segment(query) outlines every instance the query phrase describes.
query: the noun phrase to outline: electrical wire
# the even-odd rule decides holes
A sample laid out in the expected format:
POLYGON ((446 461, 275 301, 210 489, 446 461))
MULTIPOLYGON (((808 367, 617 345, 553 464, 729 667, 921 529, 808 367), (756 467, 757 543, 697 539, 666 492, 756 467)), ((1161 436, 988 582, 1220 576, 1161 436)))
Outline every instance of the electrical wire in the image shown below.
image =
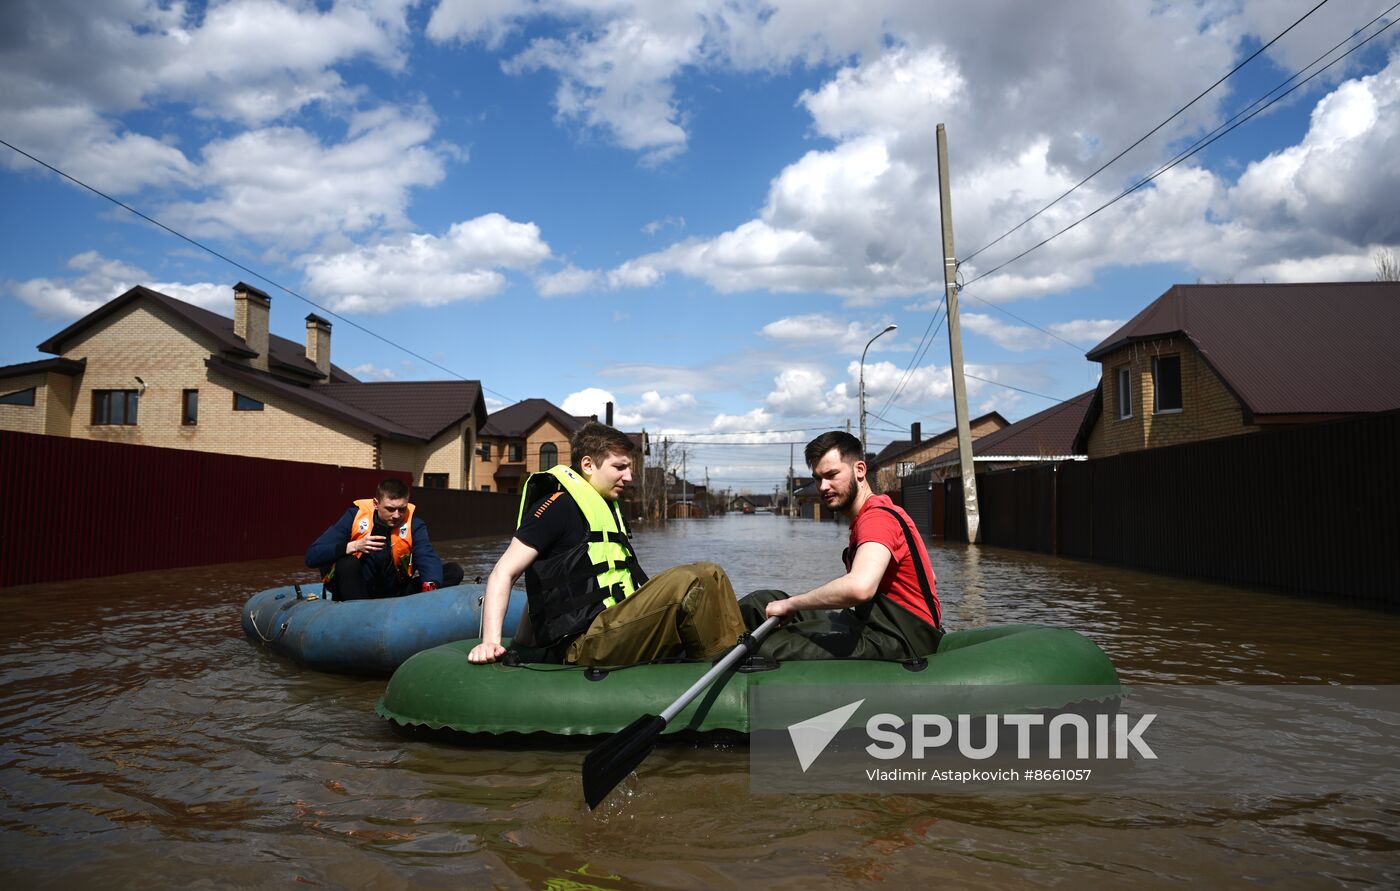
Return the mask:
POLYGON ((995 239, 963 258, 960 263, 967 262, 984 251, 1000 242, 1032 221, 1070 195, 1178 117, 1282 38, 1329 1, 1322 0, 1272 39, 1242 61, 1185 105, 1181 107, 1141 137, 1045 206, 995 239))
MULTIPOLYGON (((174 236, 287 294, 352 327, 427 364, 463 381, 473 380, 400 344, 321 305, 272 279, 160 221, 4 140, 0 138, 0 144, 13 151, 174 236)), ((482 389, 514 404, 519 401, 484 386, 477 380, 482 389)))
POLYGON ((969 281, 969 285, 989 276, 1035 251, 1143 187, 1181 163, 1190 158, 1302 87, 1394 26, 1396 22, 1392 21, 1314 73, 1210 138, 1201 141, 1152 173, 1125 189, 1113 198, 1034 245, 993 268, 979 274, 969 281))

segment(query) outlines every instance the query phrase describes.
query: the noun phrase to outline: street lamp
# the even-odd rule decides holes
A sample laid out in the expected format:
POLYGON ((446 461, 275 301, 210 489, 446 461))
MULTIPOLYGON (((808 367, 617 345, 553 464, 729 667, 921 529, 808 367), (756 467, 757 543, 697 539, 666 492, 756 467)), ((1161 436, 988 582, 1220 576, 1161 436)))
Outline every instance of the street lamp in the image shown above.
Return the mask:
POLYGON ((866 460, 867 451, 866 440, 866 421, 864 375, 864 369, 865 357, 871 344, 880 337, 897 329, 897 325, 891 324, 869 340, 865 346, 860 362, 859 391, 860 434, 861 452, 860 460, 866 460))

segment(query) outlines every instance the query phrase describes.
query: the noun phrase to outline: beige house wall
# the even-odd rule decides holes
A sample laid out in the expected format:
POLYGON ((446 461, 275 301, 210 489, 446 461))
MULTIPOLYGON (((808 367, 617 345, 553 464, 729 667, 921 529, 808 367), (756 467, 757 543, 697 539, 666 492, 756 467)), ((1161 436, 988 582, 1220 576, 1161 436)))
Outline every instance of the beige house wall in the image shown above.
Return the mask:
POLYGON ((1242 408, 1190 342, 1182 338, 1167 338, 1159 341, 1131 344, 1102 359, 1103 400, 1101 412, 1088 439, 1088 454, 1092 459, 1127 452, 1255 432, 1260 428, 1245 423, 1242 408), (1182 409, 1178 412, 1155 413, 1151 360, 1156 356, 1180 356, 1181 371, 1182 409), (1131 418, 1118 419, 1118 370, 1125 367, 1129 369, 1133 400, 1131 418))
POLYGON ((554 420, 547 418, 528 433, 525 442, 526 467, 530 473, 550 469, 546 466, 542 466, 540 459, 540 449, 547 443, 551 443, 558 449, 558 460, 548 465, 560 464, 571 465, 570 436, 554 420))
POLYGON ((45 432, 51 435, 70 436, 76 407, 75 402, 78 386, 77 380, 71 376, 59 374, 49 374, 45 408, 45 432))
POLYGON ((290 403, 254 385, 237 382, 205 367, 216 345, 205 341, 203 332, 158 305, 139 302, 126 307, 101 326, 65 346, 64 358, 88 359, 72 397, 71 437, 358 467, 374 467, 373 435, 348 423, 299 404, 290 403), (140 377, 146 386, 139 398, 138 423, 132 426, 92 425, 91 419, 93 391, 108 389, 141 389, 135 378, 140 377), (181 424, 184 389, 199 390, 197 425, 181 424), (262 411, 233 411, 234 391, 265 403, 262 411))
POLYGON ((6 379, 0 386, 0 396, 31 388, 35 388, 35 402, 34 406, 12 405, 0 405, 0 429, 35 434, 43 434, 48 432, 48 406, 52 398, 49 388, 50 375, 41 372, 6 379))

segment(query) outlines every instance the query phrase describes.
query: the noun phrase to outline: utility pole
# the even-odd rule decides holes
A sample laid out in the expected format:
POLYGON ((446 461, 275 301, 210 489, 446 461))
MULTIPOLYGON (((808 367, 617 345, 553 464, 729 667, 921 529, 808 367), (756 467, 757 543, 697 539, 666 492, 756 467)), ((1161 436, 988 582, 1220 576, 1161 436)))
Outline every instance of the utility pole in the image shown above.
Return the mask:
POLYGON ((660 495, 661 501, 661 517, 663 525, 667 524, 669 520, 669 485, 666 476, 669 471, 669 438, 663 438, 661 491, 660 495))
POLYGON ((686 479, 686 466, 687 450, 682 448, 681 455, 681 506, 685 507, 687 519, 693 515, 693 511, 690 505, 687 504, 686 479))
POLYGON ((646 430, 644 427, 642 433, 642 449, 641 460, 642 468, 640 490, 640 497, 642 512, 642 522, 645 523, 649 520, 649 508, 647 500, 647 487, 646 483, 647 471, 646 459, 648 448, 648 440, 646 430))
POLYGON ((794 444, 790 442, 790 461, 788 477, 787 511, 789 518, 794 518, 796 515, 793 502, 794 494, 793 478, 794 466, 794 444))
POLYGON ((941 123, 936 126, 937 158, 941 219, 942 247, 952 378, 963 493, 963 501, 968 543, 980 542, 980 518, 970 431, 961 339, 950 192, 946 127, 941 123))
POLYGON ((705 509, 704 513, 707 518, 710 514, 710 506, 713 502, 710 490, 710 482, 708 470, 708 466, 705 466, 705 509))

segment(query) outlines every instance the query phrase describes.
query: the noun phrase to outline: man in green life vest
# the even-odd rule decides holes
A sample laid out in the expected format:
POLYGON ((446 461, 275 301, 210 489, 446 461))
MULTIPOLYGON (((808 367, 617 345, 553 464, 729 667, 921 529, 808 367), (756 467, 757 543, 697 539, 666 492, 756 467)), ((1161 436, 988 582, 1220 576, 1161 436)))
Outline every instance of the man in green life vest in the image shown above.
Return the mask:
POLYGON ((712 563, 693 563, 668 569, 649 579, 640 567, 617 502, 632 477, 632 441, 625 433, 593 421, 580 428, 570 441, 574 467, 560 465, 529 477, 523 491, 516 534, 489 576, 483 608, 483 641, 468 654, 473 663, 492 662, 504 655, 502 627, 512 585, 523 573, 526 577, 528 634, 531 648, 544 648, 552 659, 570 664, 619 666, 682 656, 701 661, 731 649, 744 629, 733 588, 723 569, 712 563))

